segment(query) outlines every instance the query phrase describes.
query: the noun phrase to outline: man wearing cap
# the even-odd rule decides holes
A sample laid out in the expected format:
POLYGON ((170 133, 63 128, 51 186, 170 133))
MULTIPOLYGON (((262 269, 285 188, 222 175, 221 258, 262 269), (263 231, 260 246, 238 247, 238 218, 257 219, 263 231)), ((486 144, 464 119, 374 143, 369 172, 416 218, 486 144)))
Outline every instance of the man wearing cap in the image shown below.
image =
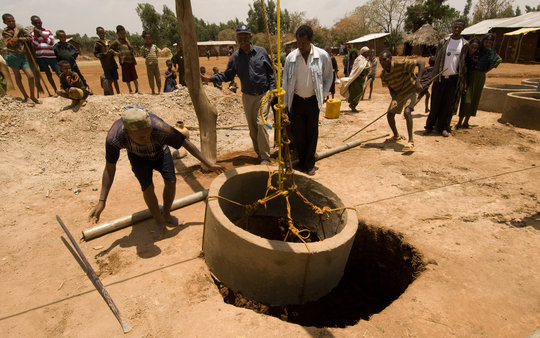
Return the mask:
POLYGON ((206 82, 229 82, 234 80, 235 75, 238 75, 241 82, 244 111, 246 116, 254 149, 261 164, 269 164, 270 150, 268 128, 262 121, 259 111, 262 99, 269 90, 275 89, 275 82, 272 63, 266 51, 263 47, 255 46, 251 44, 252 35, 249 26, 244 24, 240 24, 236 31, 237 40, 240 48, 235 51, 230 58, 226 70, 220 73, 215 74, 210 77, 202 75, 202 80, 206 82))
POLYGON ((194 145, 180 132, 166 123, 162 119, 139 108, 130 108, 123 113, 121 118, 114 122, 107 135, 106 142, 106 163, 102 178, 102 186, 98 204, 93 208, 90 214, 90 221, 95 222, 99 221, 100 215, 105 207, 106 200, 115 177, 116 165, 121 149, 125 148, 133 171, 141 186, 144 199, 154 219, 156 226, 154 233, 154 238, 160 238, 166 223, 174 226, 178 225, 178 220, 169 213, 175 196, 176 186, 176 176, 172 157, 168 145, 177 149, 183 147, 212 171, 219 172, 225 171, 222 166, 210 163, 194 145), (153 170, 160 172, 164 180, 163 201, 163 209, 160 211, 152 180, 153 170))
POLYGON ((319 112, 324 102, 324 98, 329 95, 333 79, 333 69, 331 59, 327 52, 313 45, 313 29, 307 25, 301 25, 296 32, 296 39, 298 48, 293 51, 286 57, 282 80, 282 86, 285 91, 284 102, 291 121, 291 130, 295 149, 299 160, 298 169, 310 175, 315 175, 315 156, 318 139, 318 132, 319 112))

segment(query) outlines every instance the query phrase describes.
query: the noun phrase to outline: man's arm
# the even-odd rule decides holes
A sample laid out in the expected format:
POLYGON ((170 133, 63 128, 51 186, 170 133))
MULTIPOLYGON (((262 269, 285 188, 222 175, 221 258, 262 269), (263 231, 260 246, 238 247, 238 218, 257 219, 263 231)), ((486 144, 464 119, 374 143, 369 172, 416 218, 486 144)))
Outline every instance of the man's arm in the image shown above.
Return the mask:
POLYGON ((330 88, 332 84, 333 80, 333 69, 332 62, 329 55, 325 52, 324 53, 324 57, 322 57, 322 69, 323 97, 330 95, 330 88))
POLYGON ((223 166, 211 163, 207 160, 201 152, 197 149, 193 143, 192 143, 187 139, 185 139, 182 146, 191 154, 200 161, 210 170, 219 173, 220 173, 226 170, 223 166))
POLYGON ((229 60, 227 66, 226 70, 220 73, 215 74, 210 77, 206 76, 201 76, 203 82, 229 82, 233 80, 237 73, 235 67, 235 61, 238 56, 238 54, 233 54, 229 60))
POLYGON ((114 180, 116 169, 116 163, 106 162, 102 177, 102 186, 98 204, 93 208, 89 216, 89 222, 97 223, 99 220, 101 212, 104 210, 106 202, 109 192, 114 180))

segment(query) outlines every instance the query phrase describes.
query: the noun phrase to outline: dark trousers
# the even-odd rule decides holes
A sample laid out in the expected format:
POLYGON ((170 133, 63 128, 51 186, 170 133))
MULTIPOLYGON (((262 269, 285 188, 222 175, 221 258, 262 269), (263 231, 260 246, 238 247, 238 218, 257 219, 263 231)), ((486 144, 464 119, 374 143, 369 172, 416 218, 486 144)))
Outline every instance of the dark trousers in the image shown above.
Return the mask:
POLYGON ((318 129, 319 111, 318 102, 315 95, 305 99, 297 95, 294 95, 290 113, 291 128, 293 136, 294 147, 298 155, 299 163, 299 170, 304 171, 309 171, 314 167, 315 161, 315 156, 318 138, 318 129))
POLYGON ((442 132, 444 130, 450 131, 450 122, 452 118, 452 112, 457 96, 456 94, 458 82, 458 75, 454 75, 446 79, 442 77, 441 82, 435 81, 432 86, 431 109, 427 119, 425 129, 427 130, 431 130, 436 126, 438 130, 442 132))

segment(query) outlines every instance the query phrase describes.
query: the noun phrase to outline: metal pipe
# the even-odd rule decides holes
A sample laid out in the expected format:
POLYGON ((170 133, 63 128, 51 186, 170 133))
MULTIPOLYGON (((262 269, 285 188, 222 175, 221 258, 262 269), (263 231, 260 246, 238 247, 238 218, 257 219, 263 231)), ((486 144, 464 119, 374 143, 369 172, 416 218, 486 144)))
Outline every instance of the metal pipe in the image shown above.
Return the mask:
MULTIPOLYGON (((141 221, 151 218, 152 216, 149 210, 145 209, 124 217, 87 229, 82 232, 83 240, 87 241, 103 235, 129 226, 141 221)), ((319 160, 360 145, 360 144, 389 136, 389 134, 366 140, 358 140, 352 141, 318 153, 316 155, 316 160, 319 160)), ((203 200, 208 196, 208 190, 205 190, 174 200, 171 207, 171 210, 175 210, 203 200)), ((299 160, 294 160, 293 164, 297 163, 299 160)))
MULTIPOLYGON (((87 241, 100 236, 123 228, 144 220, 151 218, 152 216, 149 210, 145 209, 146 210, 139 211, 127 216, 87 229, 82 232, 83 240, 87 241)), ((203 200, 208 196, 208 190, 205 190, 174 200, 171 207, 171 210, 175 210, 203 200)))

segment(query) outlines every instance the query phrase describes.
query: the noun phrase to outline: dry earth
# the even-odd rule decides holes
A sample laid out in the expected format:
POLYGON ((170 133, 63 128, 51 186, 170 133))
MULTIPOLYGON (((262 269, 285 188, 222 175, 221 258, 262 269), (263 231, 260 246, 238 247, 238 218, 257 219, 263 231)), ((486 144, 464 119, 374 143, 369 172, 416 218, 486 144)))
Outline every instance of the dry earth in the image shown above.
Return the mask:
MULTIPOLYGON (((420 103, 415 111, 416 151, 410 155, 401 152, 402 145, 384 146, 382 137, 390 131, 383 118, 356 137, 367 141, 361 146, 319 161, 316 179, 330 187, 356 207, 359 217, 372 229, 379 228, 420 253, 425 269, 400 297, 384 308, 344 328, 295 324, 225 303, 200 254, 205 204, 199 203, 173 212, 185 225, 168 231, 164 239, 154 242, 150 233, 151 222, 146 221, 80 245, 133 330, 128 335, 135 337, 276 337, 382 337, 439 336, 526 337, 540 328, 540 201, 540 132, 498 123, 499 114, 480 112, 472 121, 474 129, 459 131, 449 138, 420 135, 426 117, 420 103)), ((104 141, 107 130, 126 105, 141 105, 172 123, 182 119, 190 128, 198 125, 186 89, 165 95, 90 96, 88 105, 78 111, 59 110, 69 103, 59 98, 43 98, 43 104, 33 107, 11 97, 0 98, 0 179, 2 183, 0 213, 0 289, 0 331, 3 336, 123 336, 120 326, 62 241, 64 235, 54 216, 60 215, 76 238, 89 226, 87 214, 97 199, 104 162, 104 141)), ((339 145, 343 139, 384 112, 390 98, 377 80, 372 100, 361 102, 358 115, 346 111, 343 105, 340 119, 325 119, 321 111, 319 151, 339 145)), ((145 208, 144 203, 124 152, 119 162, 117 176, 101 220, 106 222, 145 208)), ((228 168, 255 163, 246 127, 218 129, 218 160, 228 168)), ((178 170, 177 198, 208 187, 215 175, 202 173, 195 160, 189 157, 175 163, 178 170)), ((220 112, 219 127, 245 124, 239 95, 208 88, 207 93, 220 112)), ((519 83, 522 78, 540 77, 540 65, 503 64, 488 77, 488 82, 519 83)), ((97 94, 97 68, 95 61, 79 62, 97 94)), ((354 297, 342 310, 339 305, 331 310, 350 312, 368 300, 354 297)), ((225 67, 225 58, 200 61, 204 65, 225 67)), ((146 91, 143 69, 138 62, 142 91, 146 91)), ((398 128, 405 134, 405 121, 398 117, 398 128)), ((156 188, 159 192, 163 185, 155 175, 156 188)), ((192 141, 199 142, 196 130, 191 132, 192 141)), ((380 262, 373 262, 375 269, 384 268, 380 262)))

